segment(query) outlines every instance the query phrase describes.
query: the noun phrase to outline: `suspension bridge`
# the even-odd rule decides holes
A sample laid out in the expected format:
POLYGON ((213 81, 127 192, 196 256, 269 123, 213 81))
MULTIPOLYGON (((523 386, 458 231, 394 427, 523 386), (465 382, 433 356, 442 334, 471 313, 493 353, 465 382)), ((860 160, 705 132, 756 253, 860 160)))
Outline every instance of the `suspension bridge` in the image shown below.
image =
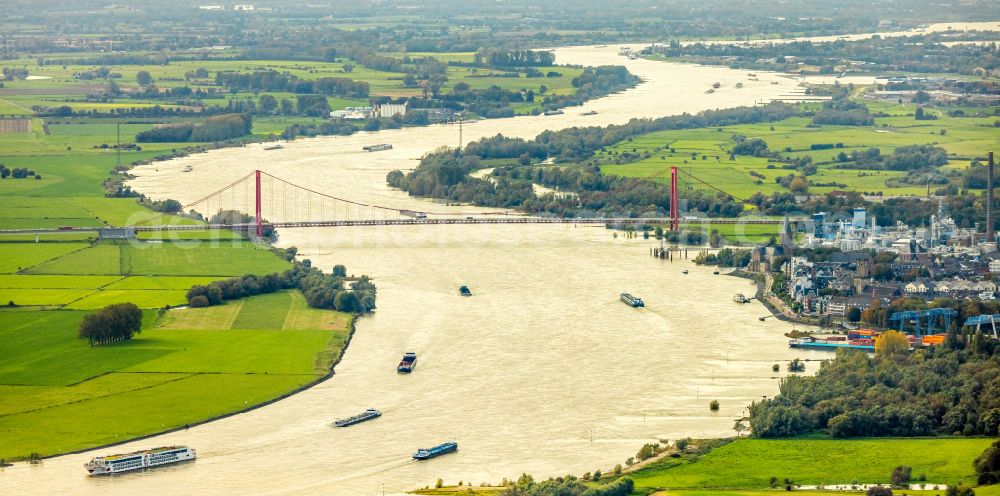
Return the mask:
POLYGON ((670 173, 669 217, 561 217, 517 214, 509 211, 418 211, 380 205, 339 197, 288 181, 263 171, 256 170, 209 194, 185 205, 182 209, 205 223, 179 222, 177 214, 163 213, 145 218, 125 226, 36 228, 9 230, 0 230, 0 234, 40 234, 74 232, 106 232, 110 230, 127 230, 132 232, 167 231, 190 231, 212 229, 230 229, 255 234, 259 237, 280 228, 429 225, 442 224, 551 224, 664 225, 677 232, 683 224, 781 224, 782 220, 762 218, 681 217, 678 178, 682 174, 714 190, 740 201, 744 201, 676 167, 648 176, 654 178, 670 173))

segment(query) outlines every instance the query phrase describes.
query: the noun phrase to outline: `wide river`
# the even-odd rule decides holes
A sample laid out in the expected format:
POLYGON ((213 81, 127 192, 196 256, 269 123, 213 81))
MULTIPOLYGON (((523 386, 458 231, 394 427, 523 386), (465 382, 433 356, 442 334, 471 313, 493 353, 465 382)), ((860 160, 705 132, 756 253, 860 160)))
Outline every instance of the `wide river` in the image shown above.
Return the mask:
MULTIPOLYGON (((654 241, 617 237, 597 226, 440 226, 282 230, 281 245, 295 245, 320 268, 345 263, 350 273, 372 275, 378 286, 378 311, 358 322, 357 333, 332 379, 290 398, 250 412, 189 429, 117 447, 46 460, 38 465, 17 464, 0 473, 0 493, 85 495, 268 494, 391 495, 444 481, 494 482, 526 472, 542 477, 610 468, 636 453, 643 443, 658 439, 733 435, 732 425, 751 401, 776 393, 780 374, 771 372, 772 365, 792 358, 821 359, 829 354, 789 350, 784 334, 792 325, 760 317, 768 312, 757 302, 740 306, 731 300, 735 292, 753 293, 752 284, 684 261, 662 262, 648 256, 654 241), (197 448, 200 458, 191 464, 108 478, 86 477, 82 464, 92 456, 171 444, 185 444, 197 448), (410 461, 412 450, 456 439, 460 452, 426 462, 410 461), (330 428, 330 421, 370 407, 384 411, 382 418, 346 429, 330 428), (397 375, 395 366, 404 351, 417 351, 420 363, 412 375, 397 375), (632 309, 617 300, 620 291, 630 291, 647 300, 645 309, 632 309), (456 287, 468 284, 476 296, 459 298, 456 287), (722 404, 718 413, 708 411, 713 398, 722 404)), ((153 197, 192 201, 257 168, 344 198, 416 210, 447 209, 387 188, 383 178, 390 169, 412 167, 423 153, 458 141, 456 126, 444 125, 294 141, 281 150, 263 152, 260 145, 220 150, 138 168, 132 186, 153 197), (393 143, 390 151, 362 153, 363 144, 393 143)), ((639 87, 567 110, 565 115, 488 120, 465 126, 465 140, 497 134, 531 137, 546 129, 626 122, 630 119, 745 105, 801 93, 794 80, 761 72, 759 81, 749 81, 745 71, 626 59, 616 55, 617 47, 581 48, 558 49, 558 62, 593 65, 622 63, 645 80, 639 87), (704 91, 718 80, 723 88, 710 95, 704 91)))

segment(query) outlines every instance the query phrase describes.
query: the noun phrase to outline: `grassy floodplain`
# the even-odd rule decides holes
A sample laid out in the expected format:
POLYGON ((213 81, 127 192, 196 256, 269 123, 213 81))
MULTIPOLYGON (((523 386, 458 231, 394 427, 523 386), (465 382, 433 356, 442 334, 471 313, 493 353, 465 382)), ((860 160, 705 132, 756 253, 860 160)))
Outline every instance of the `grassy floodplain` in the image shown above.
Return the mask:
MULTIPOLYGON (((141 71, 148 71, 158 87, 166 89, 188 85, 193 89, 215 89, 218 94, 207 102, 213 105, 225 105, 228 100, 255 99, 260 95, 251 91, 231 93, 215 85, 214 74, 220 71, 248 73, 272 70, 310 80, 327 77, 344 77, 367 82, 372 96, 406 97, 420 95, 420 87, 406 87, 403 83, 403 73, 375 70, 342 58, 335 62, 264 60, 227 60, 219 58, 234 54, 219 53, 216 58, 204 60, 175 60, 166 65, 128 65, 108 66, 112 71, 122 76, 114 80, 126 91, 137 88, 136 75, 141 71), (190 79, 185 75, 199 69, 206 69, 211 77, 190 79)), ((86 94, 101 93, 105 81, 76 79, 73 75, 93 70, 93 65, 75 64, 38 66, 37 61, 29 59, 14 59, 8 65, 31 67, 31 75, 50 78, 7 82, 0 90, 0 115, 29 115, 32 107, 70 105, 74 110, 108 112, 118 108, 142 108, 157 105, 168 108, 186 108, 152 99, 124 98, 96 101, 86 98, 86 94)), ((528 78, 522 73, 515 77, 508 75, 513 72, 496 69, 449 66, 445 75, 448 79, 442 90, 447 91, 457 84, 466 82, 472 89, 483 89, 495 86, 510 90, 532 89, 537 92, 540 85, 545 85, 551 94, 571 94, 575 92, 571 80, 582 73, 582 69, 562 67, 538 67, 544 72, 554 71, 560 74, 549 77, 528 78)), ((474 54, 470 52, 447 53, 408 53, 409 58, 433 57, 443 62, 473 62, 474 54)), ((366 99, 328 97, 329 106, 334 110, 369 104, 366 99)), ((51 54, 49 58, 69 61, 100 57, 100 53, 79 53, 51 54)), ((122 130, 130 136, 143 129, 144 125, 131 123, 122 130)), ((70 127, 51 131, 65 137, 78 133, 77 129, 70 127)), ((283 92, 267 92, 277 98, 295 99, 295 94, 283 92)), ((516 108, 518 113, 529 113, 539 105, 527 105, 516 108)), ((402 59, 403 53, 384 53, 402 59)), ((279 131, 292 122, 287 122, 275 131, 279 131)), ((105 134, 114 135, 113 128, 105 134)), ((318 120, 306 118, 310 123, 318 120)))
POLYGON ((914 439, 862 439, 840 440, 818 439, 742 439, 713 450, 696 461, 666 458, 630 475, 640 488, 729 489, 769 489, 769 477, 775 476, 782 481, 787 478, 799 485, 834 485, 860 483, 888 483, 892 469, 899 465, 912 466, 914 478, 924 473, 928 482, 942 484, 973 483, 976 477, 971 462, 991 443, 991 439, 967 438, 918 438, 914 439))
POLYGON ((76 325, 86 312, 65 310, 49 311, 0 310, 0 335, 6 344, 0 372, 0 458, 13 459, 35 452, 48 455, 111 443, 186 425, 244 409, 311 383, 325 375, 342 350, 351 328, 351 315, 309 308, 298 291, 284 291, 235 301, 217 307, 169 310, 158 317, 157 311, 146 311, 144 331, 132 340, 111 346, 91 347, 76 338, 76 325))
MULTIPOLYGON (((784 479, 792 481, 794 494, 814 496, 837 494, 864 494, 862 490, 824 491, 820 486, 837 486, 857 484, 889 484, 891 471, 898 465, 911 466, 915 485, 917 477, 924 475, 928 484, 973 484, 976 476, 971 462, 994 440, 983 438, 890 438, 841 440, 800 438, 784 439, 759 439, 743 438, 716 448, 703 455, 685 455, 679 458, 665 457, 626 475, 635 481, 635 495, 719 496, 724 495, 751 496, 775 496, 786 493, 784 479), (777 477, 778 487, 771 487, 770 477, 777 477)), ((466 494, 467 488, 448 487, 437 490, 418 491, 419 494, 466 494)), ((474 494, 491 495, 500 493, 498 488, 473 488, 474 494)), ((925 491, 909 489, 903 492, 918 495, 939 495, 942 491, 925 491)), ((1000 494, 996 487, 976 488, 977 494, 1000 494)))
MULTIPOLYGON (((246 273, 281 272, 290 266, 283 258, 228 231, 206 231, 144 232, 136 242, 96 241, 94 233, 0 236, 0 333, 6 344, 0 350, 0 458, 12 461, 36 453, 46 456, 122 441, 235 412, 287 394, 324 376, 341 352, 351 325, 350 315, 308 308, 296 291, 232 302, 228 305, 184 313, 193 324, 180 325, 182 309, 168 311, 159 318, 160 309, 186 303, 185 293, 191 286, 246 273), (145 311, 143 332, 130 342, 93 347, 76 338, 78 323, 90 311, 119 302, 133 302, 145 311), (233 313, 235 325, 210 316, 215 312, 233 313), (272 316, 261 321, 248 317, 255 314, 272 316)), ((0 179, 0 229, 130 225, 158 215, 131 198, 107 198, 103 182, 114 175, 117 154, 103 146, 115 144, 115 119, 76 117, 44 120, 35 117, 28 133, 0 134, 0 164, 34 170, 41 179, 0 179)), ((18 99, 16 86, 43 85, 41 92, 24 92, 22 104, 85 106, 70 87, 80 82, 16 81, 2 89, 0 100, 18 99)), ((122 151, 121 163, 125 165, 185 149, 189 144, 143 144, 141 151, 122 151)), ((134 134, 171 118, 122 125, 122 142, 132 143, 134 134)), ((290 118, 258 119, 259 137, 283 130, 290 118)), ((168 215, 161 222, 192 224, 194 220, 168 215)))
MULTIPOLYGON (((938 120, 917 122, 913 117, 915 106, 866 102, 873 113, 884 112, 888 117, 876 117, 874 126, 833 126, 807 127, 811 120, 806 117, 792 117, 781 122, 655 132, 618 143, 597 157, 605 173, 643 178, 675 166, 737 197, 747 198, 756 193, 788 192, 774 180, 793 172, 764 157, 736 156, 736 160, 728 160, 734 135, 765 139, 771 150, 793 157, 811 156, 818 169, 817 175, 809 176, 811 195, 839 191, 879 192, 887 196, 926 194, 926 186, 889 187, 885 180, 903 177, 906 172, 861 170, 834 167, 836 154, 877 147, 887 156, 898 146, 932 144, 943 147, 949 154, 949 163, 943 170, 966 167, 973 156, 985 156, 985 152, 996 146, 997 128, 993 126, 996 117, 952 117, 936 109, 938 120), (613 157, 623 152, 636 153, 647 157, 635 162, 615 164, 613 157), (811 150, 811 145, 843 143, 843 148, 811 150), (761 174, 761 179, 750 174, 761 174)), ((700 189, 707 187, 682 175, 680 187, 700 189)), ((668 174, 653 179, 662 182, 670 181, 668 174)))

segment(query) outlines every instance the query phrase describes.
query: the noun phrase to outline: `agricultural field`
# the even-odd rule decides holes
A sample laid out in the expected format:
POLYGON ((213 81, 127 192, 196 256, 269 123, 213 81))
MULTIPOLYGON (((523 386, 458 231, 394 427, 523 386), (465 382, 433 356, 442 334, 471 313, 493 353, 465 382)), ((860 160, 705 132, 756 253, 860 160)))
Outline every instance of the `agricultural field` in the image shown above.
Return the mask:
POLYGON ((61 257, 89 247, 86 243, 69 242, 67 243, 6 243, 0 244, 0 255, 0 273, 14 273, 61 257))
POLYGON ((132 243, 121 245, 121 264, 123 273, 135 275, 194 276, 234 276, 249 273, 263 274, 283 271, 290 267, 289 263, 277 257, 272 253, 249 242, 235 241, 225 241, 217 243, 197 241, 161 242, 132 243))
POLYGON ((685 231, 691 231, 700 233, 707 240, 712 231, 716 231, 721 235, 725 236, 730 242, 741 243, 750 243, 754 244, 765 243, 772 237, 780 238, 781 224, 690 224, 681 227, 685 231))
POLYGON ((205 241, 238 239, 240 235, 232 231, 216 229, 207 229, 200 231, 144 231, 137 233, 137 238, 141 240, 175 241, 186 240, 200 240, 205 241))
MULTIPOLYGON (((822 490, 822 486, 865 484, 889 484, 891 471, 900 464, 912 467, 912 484, 975 484, 975 475, 972 462, 993 440, 984 438, 879 438, 843 440, 796 438, 776 440, 744 438, 716 448, 703 455, 689 455, 679 458, 665 457, 626 475, 635 481, 635 495, 680 496, 775 496, 787 493, 785 479, 790 480, 794 494, 812 496, 866 494, 861 490, 822 490), (772 487, 771 477, 779 481, 772 487), (923 475, 925 482, 916 481, 923 475)), ((460 494, 495 495, 501 491, 497 487, 478 488, 460 488, 452 486, 434 490, 420 490, 416 494, 437 495, 460 494)), ((975 489, 978 495, 1000 495, 1000 486, 985 486, 975 489)), ((913 495, 939 496, 943 491, 919 490, 912 487, 904 492, 913 495)))
POLYGON ((630 474, 638 488, 709 489, 768 489, 770 476, 782 481, 787 478, 797 485, 826 485, 862 483, 888 483, 893 468, 900 465, 912 466, 914 478, 923 474, 928 482, 941 484, 974 483, 976 478, 971 462, 994 440, 982 438, 916 438, 912 439, 859 439, 841 440, 819 439, 742 439, 715 449, 693 462, 668 458, 630 474))
MULTIPOLYGON (((283 271, 290 265, 283 259, 227 230, 144 232, 133 243, 95 241, 93 233, 72 233, 7 235, 0 239, 0 336, 7 341, 0 358, 0 458, 18 458, 36 452, 48 455, 114 442, 201 421, 252 406, 287 393, 321 377, 340 353, 350 327, 351 316, 306 308, 299 293, 282 293, 259 302, 252 298, 232 303, 247 312, 236 328, 203 318, 198 325, 158 327, 159 308, 186 304, 186 291, 192 286, 235 275, 283 271), (89 312, 119 302, 133 302, 145 311, 143 332, 130 342, 93 347, 75 337, 80 320, 89 312), (259 311, 271 317, 266 322, 247 317, 259 311)), ((115 174, 117 119, 86 117, 32 118, 26 132, 0 133, 0 162, 8 168, 25 167, 37 173, 37 177, 0 179, 0 229, 121 226, 153 219, 170 224, 193 224, 192 219, 155 213, 131 198, 107 198, 104 181, 115 174)), ((157 102, 132 101, 101 103, 81 101, 88 87, 62 73, 48 80, 13 81, 0 90, 0 114, 24 114, 23 106, 70 104, 78 110, 107 110, 117 107, 150 106, 157 102)), ((122 150, 119 163, 126 165, 185 148, 189 144, 145 143, 138 150, 122 150)), ((177 119, 161 118, 121 124, 121 142, 132 143, 136 133, 177 119)), ((280 133, 294 117, 257 118, 254 138, 280 133)), ((330 104, 343 106, 363 103, 344 100, 330 104)), ((169 311, 163 321, 173 321, 169 311)))
MULTIPOLYGON (((786 188, 776 183, 776 178, 797 172, 782 168, 782 164, 767 158, 737 155, 733 161, 729 157, 736 135, 764 139, 771 150, 790 157, 811 156, 818 169, 817 174, 809 176, 811 194, 822 194, 837 190, 881 193, 886 196, 927 194, 925 185, 889 187, 886 180, 905 176, 904 172, 834 168, 837 154, 878 147, 884 155, 889 155, 897 146, 931 144, 945 148, 949 154, 949 162, 941 172, 967 167, 973 156, 982 156, 996 144, 997 129, 993 125, 995 118, 971 117, 951 117, 937 109, 938 119, 931 121, 914 121, 912 105, 891 105, 866 102, 873 113, 884 112, 888 117, 876 117, 876 126, 830 126, 810 127, 810 118, 794 117, 780 122, 670 131, 654 132, 621 142, 597 154, 597 159, 605 173, 644 178, 676 166, 699 179, 740 198, 747 198, 756 193, 788 192, 786 188), (644 158, 635 162, 615 163, 622 152, 637 154, 644 158), (843 147, 812 151, 811 144, 839 144, 843 147)), ((681 174, 680 188, 707 189, 706 185, 681 174)), ((667 182, 670 174, 663 174, 651 180, 667 182)))
POLYGON ((121 264, 120 245, 108 243, 102 243, 66 255, 31 268, 25 272, 32 274, 68 274, 91 275, 122 275, 121 264))
MULTIPOLYGON (((138 90, 137 75, 140 71, 149 72, 156 86, 164 90, 182 86, 216 92, 206 103, 210 105, 225 105, 228 100, 256 99, 261 95, 250 91, 232 93, 215 84, 215 74, 220 71, 248 73, 272 70, 308 80, 329 77, 347 78, 368 82, 371 96, 403 97, 421 95, 420 87, 406 87, 403 83, 404 73, 371 69, 343 57, 334 62, 263 60, 227 60, 216 58, 206 60, 175 60, 165 65, 113 65, 107 67, 119 77, 113 79, 124 92, 138 90), (199 68, 209 72, 209 78, 187 78, 199 68)), ((156 105, 166 108, 186 108, 181 106, 150 99, 122 97, 94 101, 85 97, 89 94, 103 93, 106 85, 105 79, 83 80, 74 78, 74 74, 94 70, 95 66, 74 64, 38 66, 34 60, 18 59, 9 62, 11 66, 29 66, 32 75, 47 78, 6 82, 4 88, 0 88, 0 115, 19 116, 29 114, 32 106, 56 107, 66 105, 77 111, 95 111, 107 113, 119 108, 144 108, 156 105)), ((495 85, 508 90, 532 89, 536 91, 543 84, 554 94, 569 94, 575 92, 570 81, 583 71, 578 68, 554 67, 538 67, 544 73, 554 71, 560 74, 552 77, 528 78, 522 73, 515 77, 498 76, 507 70, 449 66, 446 73, 447 81, 442 90, 447 91, 456 84, 465 82, 473 89, 484 89, 495 85)), ((404 54, 412 58, 431 56, 443 62, 472 62, 472 52, 404 54)), ((329 97, 328 102, 332 110, 369 104, 367 99, 329 97)), ((122 137, 130 137, 149 126, 138 124, 129 124, 122 127, 122 137)), ((51 54, 51 58, 68 59, 90 58, 101 55, 94 53, 51 54)), ((70 138, 77 131, 71 128, 57 129, 50 127, 52 134, 70 138)), ((295 99, 296 94, 281 92, 267 92, 278 99, 295 99)), ((403 57, 403 53, 383 53, 388 56, 403 57)), ((254 129, 265 134, 276 129, 254 129)), ((110 136, 115 136, 112 131, 101 131, 110 136)))
POLYGON ((222 240, 215 242, 189 241, 157 241, 124 243, 102 242, 92 245, 81 243, 0 243, 0 254, 6 255, 7 264, 0 267, 10 273, 0 275, 0 302, 11 302, 20 307, 38 306, 82 310, 95 310, 114 303, 131 302, 142 308, 159 308, 186 304, 185 292, 193 285, 204 284, 226 277, 252 273, 262 274, 284 271, 290 263, 251 243, 237 240, 222 240))
POLYGON ((33 311, 0 310, 0 337, 5 343, 4 360, 0 362, 0 431, 5 432, 0 458, 13 459, 35 452, 47 455, 95 446, 198 422, 275 398, 321 378, 341 352, 351 327, 351 315, 308 308, 298 291, 285 291, 234 301, 220 307, 169 310, 159 317, 155 311, 147 311, 142 332, 129 342, 93 347, 76 338, 76 327, 86 312, 66 310, 33 311), (237 309, 231 324, 215 316, 237 309), (267 315, 266 322, 250 325, 255 315, 267 315))
POLYGON ((130 302, 141 308, 161 308, 167 306, 175 306, 187 304, 186 294, 187 290, 127 290, 101 289, 71 302, 65 306, 66 309, 83 310, 97 310, 111 304, 126 302, 130 302))

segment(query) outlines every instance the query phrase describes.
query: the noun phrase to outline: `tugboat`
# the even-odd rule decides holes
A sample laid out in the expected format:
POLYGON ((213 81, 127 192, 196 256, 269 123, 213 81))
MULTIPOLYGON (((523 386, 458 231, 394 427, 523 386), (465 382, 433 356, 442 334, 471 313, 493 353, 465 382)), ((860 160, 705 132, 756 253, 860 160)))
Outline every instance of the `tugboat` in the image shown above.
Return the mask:
POLYGON ((642 299, 627 293, 622 292, 620 296, 621 301, 635 308, 644 307, 644 303, 642 299))
POLYGON ((429 449, 418 449, 412 456, 413 459, 418 460, 427 460, 439 456, 457 451, 458 446, 456 442, 446 442, 444 443, 429 449))
POLYGON ((717 89, 721 87, 721 83, 720 82, 716 82, 711 86, 716 89, 717 89))
POLYGON ((417 358, 416 354, 412 352, 406 352, 403 357, 397 368, 397 372, 402 373, 410 373, 415 366, 417 358))
POLYGON ((381 416, 381 412, 377 409, 369 408, 363 413, 349 417, 345 419, 338 419, 332 424, 336 427, 346 427, 373 419, 381 416))
POLYGON ((713 275, 719 275, 720 273, 720 271, 718 270, 714 270, 713 273, 713 275))
POLYGON ((682 274, 686 275, 690 272, 686 269, 685 268, 682 272, 682 274))
POLYGON ((741 293, 738 293, 733 296, 733 301, 741 304, 748 303, 752 300, 741 293))
POLYGON ((460 286, 459 291, 460 295, 468 297, 473 295, 467 286, 463 285, 464 286, 460 286))

